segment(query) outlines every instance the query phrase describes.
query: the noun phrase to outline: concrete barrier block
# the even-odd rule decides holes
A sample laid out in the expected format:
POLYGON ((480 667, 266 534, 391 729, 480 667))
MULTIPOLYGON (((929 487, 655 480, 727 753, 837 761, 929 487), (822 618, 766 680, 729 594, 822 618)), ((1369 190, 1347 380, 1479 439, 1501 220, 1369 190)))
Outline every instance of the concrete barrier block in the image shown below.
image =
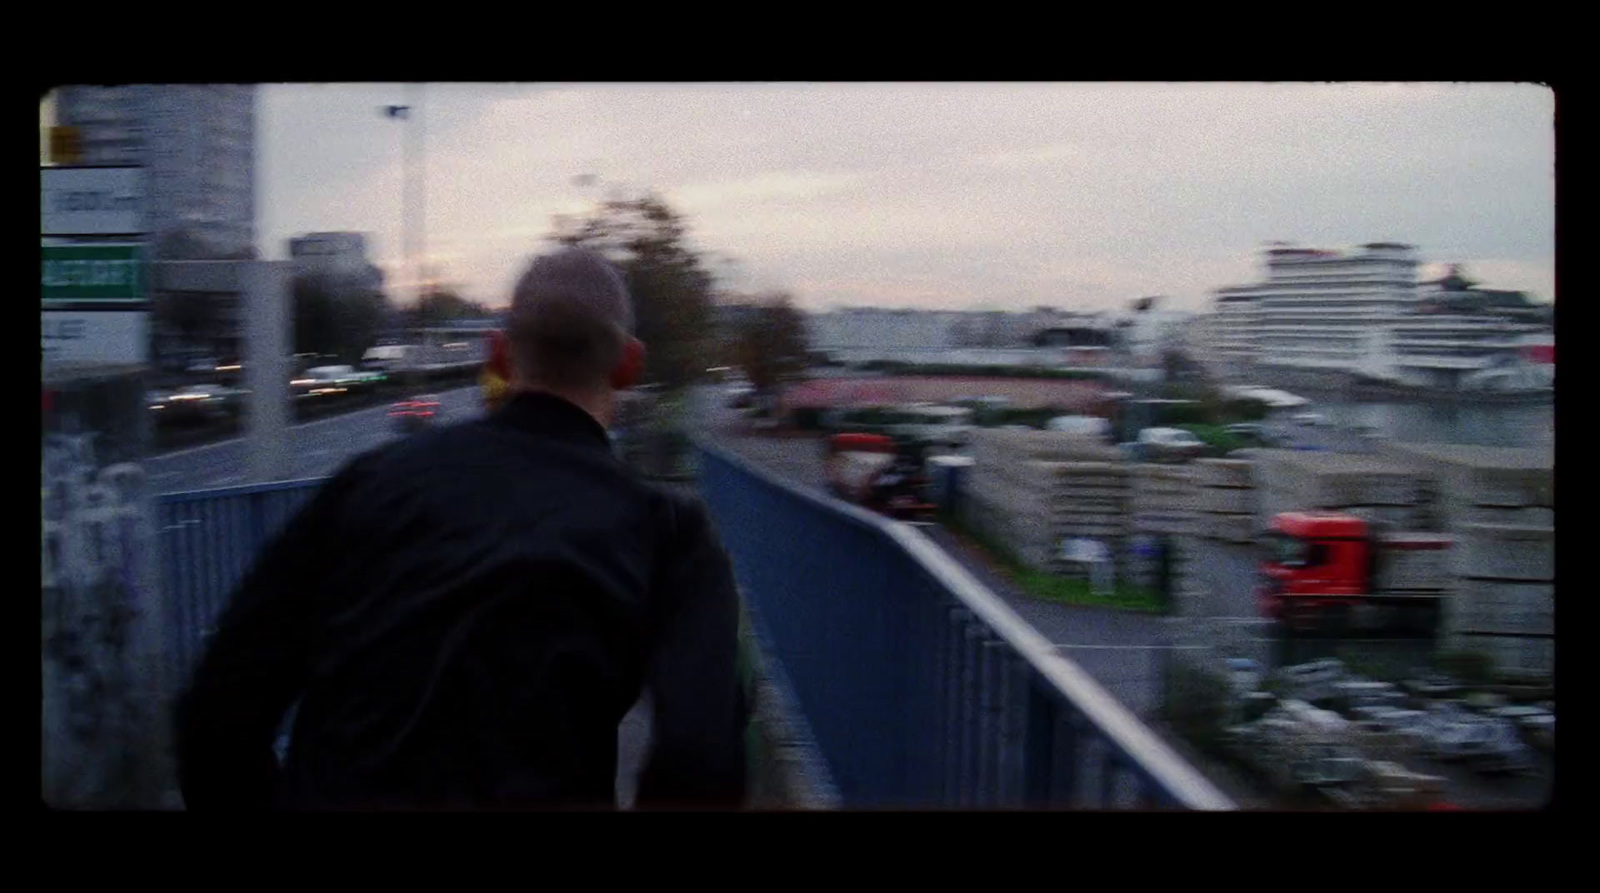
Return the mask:
POLYGON ((1242 514, 1254 514, 1257 501, 1253 490, 1211 487, 1199 491, 1197 508, 1201 511, 1211 513, 1242 514))
POLYGON ((1510 507, 1549 507, 1554 505, 1554 469, 1502 469, 1478 469, 1470 478, 1471 498, 1480 505, 1510 507))
POLYGON ((1207 537, 1235 543, 1249 543, 1254 541, 1258 530, 1253 516, 1232 514, 1201 514, 1199 518, 1199 527, 1207 537))
POLYGON ((1519 636, 1507 636, 1503 637, 1478 635, 1454 637, 1450 642, 1451 648, 1484 654, 1492 661, 1497 672, 1504 675, 1541 679, 1550 677, 1554 673, 1555 644, 1553 639, 1526 638, 1519 636))
POLYGON ((1322 506, 1361 505, 1411 506, 1416 503, 1418 486, 1416 476, 1380 474, 1324 474, 1316 477, 1312 482, 1310 498, 1322 506))
POLYGON ((1473 505, 1466 509, 1467 522, 1518 526, 1555 527, 1554 510, 1549 508, 1531 507, 1514 507, 1473 505))
POLYGON ((1217 459, 1207 458, 1194 461, 1194 481, 1201 486, 1228 487, 1254 487, 1254 467, 1252 462, 1245 460, 1217 459))
POLYGON ((1415 506, 1361 506, 1335 506, 1334 510, 1367 520, 1372 523, 1383 524, 1394 530, 1414 530, 1423 529, 1422 514, 1415 506))
POLYGON ((1457 527, 1457 569, 1462 576, 1534 581, 1553 581, 1555 569, 1555 540, 1553 528, 1511 525, 1468 523, 1457 527))
POLYGON ((1476 624, 1480 629, 1522 632, 1552 633, 1554 629, 1555 583, 1510 583, 1482 580, 1461 580, 1455 597, 1462 623, 1476 624))

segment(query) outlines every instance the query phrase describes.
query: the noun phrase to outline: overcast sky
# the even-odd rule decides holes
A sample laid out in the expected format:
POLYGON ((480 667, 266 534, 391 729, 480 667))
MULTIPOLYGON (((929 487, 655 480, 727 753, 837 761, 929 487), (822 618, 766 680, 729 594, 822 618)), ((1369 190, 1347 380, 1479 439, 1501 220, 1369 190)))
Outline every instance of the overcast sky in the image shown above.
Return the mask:
MULTIPOLYGON (((471 298, 502 304, 525 259, 546 246, 553 214, 582 212, 615 188, 656 190, 688 217, 697 246, 737 288, 788 290, 808 309, 841 304, 941 308, 1052 305, 1075 309, 1110 308, 1144 295, 1167 295, 1174 306, 1201 310, 1216 287, 1256 281, 1262 244, 1273 239, 1332 249, 1373 241, 1407 241, 1431 264, 1462 263, 1487 286, 1527 290, 1537 301, 1554 299, 1554 99, 1549 89, 1525 85, 1005 85, 441 85, 424 88, 422 121, 426 139, 426 242, 430 259, 471 298)), ((402 141, 405 124, 383 117, 381 106, 407 101, 402 85, 264 86, 258 103, 258 225, 266 256, 285 257, 287 237, 309 231, 352 230, 370 233, 376 259, 402 288, 402 141)))

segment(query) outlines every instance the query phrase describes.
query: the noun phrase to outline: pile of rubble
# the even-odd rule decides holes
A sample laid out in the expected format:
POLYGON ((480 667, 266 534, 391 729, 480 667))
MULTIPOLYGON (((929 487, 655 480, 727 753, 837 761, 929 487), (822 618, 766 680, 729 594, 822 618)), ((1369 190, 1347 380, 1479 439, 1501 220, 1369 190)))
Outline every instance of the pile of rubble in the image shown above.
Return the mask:
POLYGON ((1421 758, 1464 763, 1483 773, 1525 773, 1535 766, 1530 747, 1553 745, 1554 706, 1510 706, 1489 695, 1464 695, 1461 685, 1440 677, 1420 677, 1401 686, 1369 680, 1348 672, 1339 661, 1330 659, 1287 668, 1269 676, 1247 661, 1234 661, 1232 680, 1237 708, 1227 736, 1240 758, 1283 791, 1315 790, 1337 804, 1366 808, 1408 808, 1433 803, 1442 791, 1443 779, 1407 769, 1404 761, 1421 758))

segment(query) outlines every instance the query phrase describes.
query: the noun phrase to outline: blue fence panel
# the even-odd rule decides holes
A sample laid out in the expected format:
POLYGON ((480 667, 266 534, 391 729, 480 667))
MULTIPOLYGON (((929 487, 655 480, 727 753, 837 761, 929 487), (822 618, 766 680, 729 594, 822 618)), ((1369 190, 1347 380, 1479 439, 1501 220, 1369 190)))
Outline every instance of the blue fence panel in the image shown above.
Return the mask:
POLYGON ((1155 806, 1231 810, 1233 804, 1084 673, 919 531, 778 480, 713 447, 700 446, 700 485, 730 554, 750 611, 766 624, 773 659, 785 672, 846 807, 1083 807, 1155 806))
POLYGON ((316 479, 168 494, 159 497, 157 505, 163 578, 168 598, 166 636, 172 679, 181 685, 198 661, 207 637, 235 587, 239 584, 260 549, 321 486, 322 479, 316 479))

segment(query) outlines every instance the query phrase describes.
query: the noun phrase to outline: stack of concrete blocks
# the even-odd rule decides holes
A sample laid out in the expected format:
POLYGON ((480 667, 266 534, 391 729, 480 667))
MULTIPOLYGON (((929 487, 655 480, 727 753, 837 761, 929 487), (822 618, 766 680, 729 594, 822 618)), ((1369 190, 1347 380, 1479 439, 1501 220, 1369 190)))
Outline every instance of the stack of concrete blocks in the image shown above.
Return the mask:
POLYGON ((1064 540, 1081 536, 1100 540, 1119 556, 1124 555, 1127 538, 1127 469, 1116 450, 1090 438, 1058 432, 979 430, 973 438, 971 453, 973 460, 964 497, 968 522, 1008 548, 1024 564, 1039 570, 1060 571, 1073 569, 1059 559, 1064 540))
POLYGON ((1257 531, 1256 500, 1253 465, 1247 460, 1201 459, 1194 462, 1197 503, 1197 531, 1202 537, 1240 544, 1248 544, 1255 541, 1257 531))
POLYGON ((1437 502, 1439 486, 1436 478, 1413 464, 1381 455, 1361 455, 1265 449, 1253 459, 1257 496, 1257 523, 1262 529, 1270 525, 1273 515, 1290 511, 1334 511, 1359 516, 1393 531, 1438 531, 1441 527, 1437 502))
POLYGON ((1441 445, 1386 444, 1383 452, 1425 470, 1440 481, 1441 515, 1456 543, 1452 558, 1458 591, 1445 612, 1444 635, 1447 648, 1486 654, 1503 675, 1548 678, 1554 667, 1555 532, 1554 527, 1554 456, 1550 450, 1441 445))
MULTIPOLYGON (((1187 575, 1183 572, 1187 562, 1197 548, 1191 539, 1196 535, 1195 512, 1195 487, 1192 473, 1188 466, 1148 463, 1132 466, 1129 477, 1129 494, 1130 532, 1133 537, 1165 542, 1172 548, 1170 559, 1174 585, 1180 588, 1187 575)), ((1154 556, 1142 550, 1130 550, 1128 565, 1131 582, 1141 586, 1154 587, 1159 580, 1159 569, 1154 556)))
MULTIPOLYGON (((1120 462, 1074 462, 1046 463, 1039 469, 1045 477, 1042 492, 1047 492, 1052 506, 1052 541, 1059 551, 1062 544, 1072 540, 1094 540, 1110 549, 1117 579, 1127 579, 1131 574, 1131 520, 1128 508, 1128 464, 1120 462)), ((1059 557, 1051 569, 1070 575, 1081 575, 1085 569, 1074 564, 1060 561, 1059 557)))

